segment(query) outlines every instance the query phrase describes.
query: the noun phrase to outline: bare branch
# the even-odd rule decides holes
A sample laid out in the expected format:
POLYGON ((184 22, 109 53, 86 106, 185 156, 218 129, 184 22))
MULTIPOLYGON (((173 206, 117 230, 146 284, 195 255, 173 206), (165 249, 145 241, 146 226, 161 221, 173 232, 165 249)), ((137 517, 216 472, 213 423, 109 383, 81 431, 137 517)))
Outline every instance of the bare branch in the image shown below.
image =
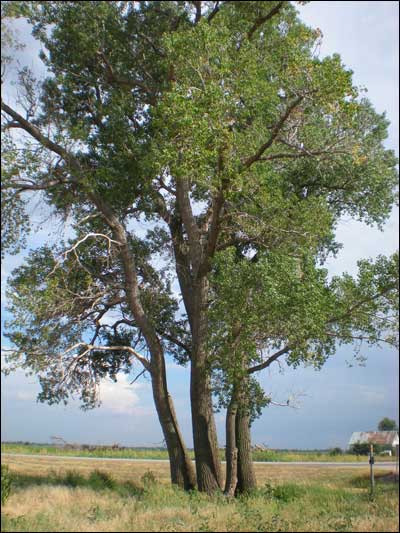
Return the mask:
POLYGON ((300 398, 306 396, 305 392, 300 391, 299 392, 291 394, 289 396, 286 401, 287 402, 279 402, 274 400, 270 397, 269 405, 271 405, 281 407, 288 407, 294 409, 299 409, 300 407, 300 398))
POLYGON ((146 83, 140 80, 136 79, 131 79, 123 77, 115 73, 114 69, 108 59, 102 51, 98 51, 97 54, 102 60, 104 64, 106 76, 108 81, 112 83, 116 83, 121 86, 124 86, 131 89, 140 88, 146 93, 149 98, 149 102, 153 104, 155 103, 155 99, 150 89, 146 83))
MULTIPOLYGON (((112 239, 108 236, 104 234, 98 233, 89 233, 79 240, 70 248, 63 253, 63 259, 65 260, 69 253, 74 252, 76 258, 78 263, 83 267, 76 253, 78 246, 84 242, 89 238, 102 237, 108 241, 108 254, 112 253, 111 252, 111 247, 112 243, 122 246, 120 242, 112 239)), ((60 265, 61 261, 57 260, 55 265, 51 272, 49 273, 48 277, 51 276, 60 265)))
POLYGON ((301 152, 297 153, 280 153, 272 154, 268 156, 259 158, 259 161, 270 161, 270 160, 290 158, 295 159, 305 157, 312 157, 324 155, 329 155, 346 154, 347 152, 343 150, 339 150, 329 151, 329 149, 325 149, 327 150, 307 151, 305 150, 301 152))
POLYGON ((146 373, 147 369, 145 369, 141 371, 130 383, 130 385, 134 384, 140 377, 146 373))
MULTIPOLYGON (((139 361, 140 361, 147 371, 151 372, 151 365, 149 361, 130 346, 101 346, 86 344, 87 349, 91 351, 126 351, 130 353, 139 361)), ((82 342, 81 345, 85 346, 82 342)))

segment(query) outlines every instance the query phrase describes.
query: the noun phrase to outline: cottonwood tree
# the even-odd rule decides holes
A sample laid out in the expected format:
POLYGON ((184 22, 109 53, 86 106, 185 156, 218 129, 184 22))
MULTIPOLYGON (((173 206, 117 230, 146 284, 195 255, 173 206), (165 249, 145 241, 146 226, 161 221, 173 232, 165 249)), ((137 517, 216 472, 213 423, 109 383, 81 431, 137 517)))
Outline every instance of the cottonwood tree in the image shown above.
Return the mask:
POLYGON ((62 219, 67 217, 77 234, 71 242, 61 244, 55 255, 45 248, 34 253, 12 280, 14 298, 12 306, 18 318, 10 335, 15 346, 14 363, 42 374, 43 399, 64 398, 67 381, 91 404, 100 376, 130 368, 132 355, 151 375, 155 403, 170 455, 172 480, 189 489, 195 482, 168 391, 165 367, 165 353, 173 348, 178 361, 190 363, 190 394, 198 489, 212 493, 223 486, 212 403, 212 377, 214 353, 209 344, 209 309, 215 289, 210 285, 213 264, 234 246, 248 255, 260 250, 301 261, 305 250, 322 254, 334 250, 334 228, 343 213, 381 225, 392 209, 396 179, 394 154, 382 146, 388 125, 352 84, 351 74, 336 55, 320 60, 316 54, 322 33, 299 22, 294 5, 284 2, 10 2, 13 12, 27 17, 44 49, 40 55, 48 70, 48 78, 37 83, 26 70, 20 72, 20 86, 26 90, 25 107, 2 100, 6 141, 4 192, 8 244, 14 246, 23 222, 23 203, 28 193, 42 190, 42 200, 62 219), (135 233, 134 221, 147 219, 154 227, 143 243, 135 233), (169 283, 177 279, 184 310, 181 314, 169 283), (165 272, 156 272, 153 259, 164 254, 165 272), (118 320, 106 324, 101 319, 117 308, 118 320), (134 347, 137 341, 145 343, 148 359, 134 347), (46 354, 54 354, 52 367, 48 368, 46 354))
POLYGON ((214 351, 214 368, 215 386, 221 405, 227 408, 226 423, 226 439, 227 471, 225 493, 252 491, 256 485, 251 455, 250 424, 271 401, 254 378, 271 364, 283 362, 295 368, 302 364, 321 369, 326 360, 335 354, 338 345, 349 345, 359 363, 364 362, 363 345, 378 346, 384 344, 398 348, 398 253, 389 258, 381 256, 375 261, 359 261, 357 278, 346 274, 328 279, 326 270, 317 266, 314 257, 305 254, 301 261, 278 252, 265 254, 260 252, 251 258, 240 255, 237 249, 233 248, 220 255, 215 262, 212 283, 215 293, 210 309, 210 352, 214 351))

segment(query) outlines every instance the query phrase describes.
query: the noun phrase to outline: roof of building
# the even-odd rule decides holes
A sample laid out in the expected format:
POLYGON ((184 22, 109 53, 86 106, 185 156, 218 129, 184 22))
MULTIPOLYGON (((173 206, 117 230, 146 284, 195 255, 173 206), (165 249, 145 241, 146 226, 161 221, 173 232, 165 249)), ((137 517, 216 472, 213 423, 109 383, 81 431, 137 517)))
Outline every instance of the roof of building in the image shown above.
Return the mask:
POLYGON ((348 445, 352 445, 356 443, 371 443, 383 445, 394 445, 399 443, 399 437, 397 431, 377 431, 373 432, 353 432, 348 445))

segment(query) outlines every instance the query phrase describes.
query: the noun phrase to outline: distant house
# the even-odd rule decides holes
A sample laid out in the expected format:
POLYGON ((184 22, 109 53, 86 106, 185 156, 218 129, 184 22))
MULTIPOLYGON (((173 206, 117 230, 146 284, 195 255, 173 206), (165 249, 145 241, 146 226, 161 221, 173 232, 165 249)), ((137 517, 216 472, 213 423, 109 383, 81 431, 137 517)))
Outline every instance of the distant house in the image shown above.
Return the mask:
POLYGON ((376 431, 374 432, 353 432, 349 442, 349 448, 353 445, 357 443, 363 443, 376 444, 390 447, 394 447, 399 445, 399 436, 397 431, 376 431))

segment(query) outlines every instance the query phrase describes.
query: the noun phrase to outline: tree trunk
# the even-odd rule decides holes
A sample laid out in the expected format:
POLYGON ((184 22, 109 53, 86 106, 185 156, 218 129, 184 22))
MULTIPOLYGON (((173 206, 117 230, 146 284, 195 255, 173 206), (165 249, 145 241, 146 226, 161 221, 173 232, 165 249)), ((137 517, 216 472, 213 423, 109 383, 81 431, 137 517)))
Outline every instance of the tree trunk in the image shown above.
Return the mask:
POLYGON ((177 211, 175 217, 167 217, 166 221, 170 228, 177 268, 176 270, 192 335, 191 364, 191 378, 190 389, 193 435, 198 489, 203 492, 212 493, 222 488, 221 462, 219 456, 216 427, 212 405, 210 371, 206 344, 208 332, 207 312, 209 293, 209 285, 207 277, 209 270, 208 258, 213 255, 208 242, 206 246, 202 240, 204 238, 192 210, 189 191, 189 183, 187 179, 176 179, 176 205, 177 211), (184 236, 186 232, 187 240, 184 236))
POLYGON ((236 445, 238 449, 238 481, 236 489, 236 493, 242 493, 249 492, 256 489, 257 485, 252 456, 251 445, 250 420, 250 414, 246 405, 240 405, 236 414, 236 445))
POLYGON ((193 490, 196 486, 196 481, 194 469, 183 440, 178 424, 175 411, 171 397, 168 392, 166 379, 165 364, 164 358, 160 358, 157 364, 152 364, 152 381, 153 397, 167 447, 169 456, 171 479, 172 483, 186 490, 193 490))
POLYGON ((207 333, 207 312, 208 282, 205 275, 198 282, 194 293, 193 342, 191 373, 191 399, 193 434, 198 489, 203 492, 212 493, 222 488, 222 477, 215 421, 212 405, 210 371, 208 367, 206 347, 207 333))
POLYGON ((120 254, 125 276, 125 291, 128 304, 137 324, 141 329, 149 349, 151 361, 149 370, 151 375, 153 395, 157 412, 168 450, 170 464, 171 482, 186 490, 195 489, 195 478, 194 471, 180 432, 172 400, 168 392, 164 354, 163 349, 153 326, 149 320, 141 303, 134 258, 130 253, 125 230, 122 225, 104 203, 96 197, 97 204, 113 231, 114 238, 120 243, 120 254))
POLYGON ((226 415, 226 477, 224 494, 230 497, 234 496, 237 483, 237 463, 238 451, 236 445, 236 420, 237 408, 238 408, 236 399, 233 394, 226 415))
MULTIPOLYGON (((152 376, 153 394, 157 411, 167 445, 170 461, 172 482, 184 488, 193 488, 195 483, 192 465, 188 457, 178 425, 171 398, 168 393, 163 349, 154 328, 141 303, 140 294, 136 271, 135 259, 130 250, 128 243, 126 230, 115 212, 99 194, 83 185, 82 191, 90 202, 94 204, 111 230, 114 238, 119 244, 119 251, 124 273, 124 288, 127 302, 137 325, 141 330, 146 341, 151 357, 150 366, 144 365, 152 376)), ((60 156, 70 168, 73 174, 79 176, 84 175, 80 160, 67 150, 58 145, 42 134, 39 129, 3 103, 1 108, 22 126, 21 127, 42 145, 60 156)), ((73 181, 77 187, 80 181, 75 177, 73 181)))
POLYGON ((203 492, 212 493, 222 488, 222 480, 216 429, 214 416, 212 408, 210 381, 208 373, 203 362, 196 361, 192 363, 191 372, 191 400, 193 433, 198 489, 203 492))

